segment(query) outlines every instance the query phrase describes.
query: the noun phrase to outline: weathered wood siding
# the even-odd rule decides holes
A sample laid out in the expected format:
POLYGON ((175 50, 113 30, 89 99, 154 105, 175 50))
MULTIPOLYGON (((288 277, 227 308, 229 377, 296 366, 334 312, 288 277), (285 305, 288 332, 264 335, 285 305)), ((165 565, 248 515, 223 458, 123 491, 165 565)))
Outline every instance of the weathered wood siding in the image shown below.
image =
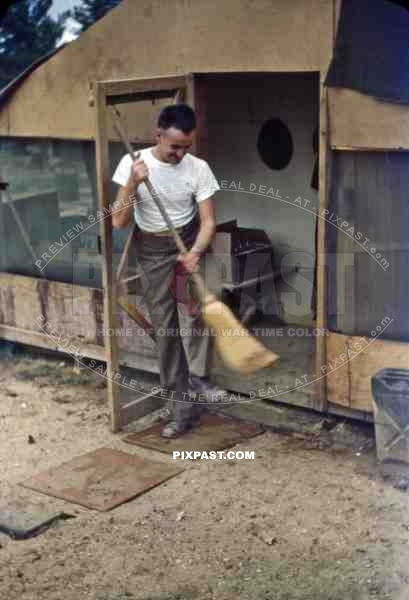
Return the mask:
POLYGON ((331 146, 335 148, 382 149, 386 150, 409 149, 409 106, 396 104, 388 102, 384 102, 352 90, 340 88, 329 88, 330 138, 331 146))
MULTIPOLYGON (((8 105, 0 114, 0 135, 24 135, 48 137, 94 139, 94 111, 88 104, 90 82, 100 80, 156 76, 194 72, 271 71, 318 71, 327 69, 332 51, 334 10, 333 0, 274 0, 192 0, 124 0, 121 4, 72 43, 32 73, 17 91, 8 105)), ((130 134, 149 138, 157 107, 147 104, 143 107, 123 109, 130 134)))
MULTIPOLYGON (((80 286, 4 273, 0 273, 0 338, 12 340, 31 345, 58 350, 67 350, 70 344, 84 356, 105 361, 104 334, 113 335, 113 332, 104 332, 103 323, 103 292, 99 289, 80 286)), ((145 368, 152 371, 157 371, 157 352, 155 344, 148 336, 142 336, 138 326, 117 306, 118 324, 117 337, 121 353, 121 363, 136 368, 145 368)), ((128 301, 136 300, 130 297, 128 301)))
POLYGON ((409 271, 409 190, 408 186, 409 152, 336 152, 334 156, 330 212, 327 216, 328 256, 329 273, 328 288, 329 297, 328 312, 330 329, 348 335, 368 335, 386 319, 381 337, 397 341, 409 341, 409 281, 407 275, 409 271))
POLYGON ((388 367, 409 369, 409 345, 377 339, 371 342, 369 338, 363 340, 359 337, 330 333, 327 342, 327 368, 328 402, 352 409, 372 413, 373 407, 371 385, 371 378, 380 370, 388 367))

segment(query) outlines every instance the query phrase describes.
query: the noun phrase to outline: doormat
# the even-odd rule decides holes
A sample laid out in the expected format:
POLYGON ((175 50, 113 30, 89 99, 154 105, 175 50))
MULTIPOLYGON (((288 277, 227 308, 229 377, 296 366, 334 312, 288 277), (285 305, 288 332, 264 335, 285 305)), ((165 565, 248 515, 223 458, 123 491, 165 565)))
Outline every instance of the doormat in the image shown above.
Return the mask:
POLYGON ((44 531, 56 520, 61 519, 73 518, 72 516, 56 510, 42 504, 35 504, 19 497, 2 502, 0 506, 0 531, 6 534, 14 540, 22 540, 37 536, 44 531))
POLYGON ((20 484, 24 487, 77 504, 100 511, 107 511, 143 493, 176 475, 183 470, 175 466, 132 455, 109 448, 100 448, 38 474, 27 481, 20 484))
POLYGON ((180 437, 172 439, 161 438, 160 433, 166 422, 160 422, 142 431, 129 434, 123 438, 125 442, 166 453, 171 454, 175 451, 217 451, 229 448, 242 441, 263 433, 264 429, 258 424, 241 421, 230 417, 219 415, 206 414, 201 417, 200 423, 193 429, 180 437))

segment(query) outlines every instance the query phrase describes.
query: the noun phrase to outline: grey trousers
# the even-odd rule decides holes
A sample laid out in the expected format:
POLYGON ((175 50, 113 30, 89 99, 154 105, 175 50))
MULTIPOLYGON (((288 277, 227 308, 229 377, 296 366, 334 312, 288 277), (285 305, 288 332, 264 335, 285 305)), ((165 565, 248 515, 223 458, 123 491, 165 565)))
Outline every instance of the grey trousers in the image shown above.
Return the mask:
MULTIPOLYGON (((177 258, 180 254, 172 237, 164 236, 156 236, 139 230, 137 235, 136 246, 138 261, 144 273, 142 280, 145 301, 149 311, 158 346, 161 388, 166 389, 173 418, 182 421, 191 417, 194 409, 189 395, 188 380, 189 373, 206 377, 210 364, 212 339, 202 320, 198 304, 194 302, 187 286, 187 277, 177 273, 177 258), (191 300, 190 310, 185 302, 190 296, 191 300), (192 312, 192 306, 197 306, 197 310, 192 312)), ((208 287, 216 295, 220 295, 221 279, 218 266, 210 250, 200 259, 200 271, 208 287)), ((197 216, 179 232, 187 248, 192 247, 201 225, 197 216)))

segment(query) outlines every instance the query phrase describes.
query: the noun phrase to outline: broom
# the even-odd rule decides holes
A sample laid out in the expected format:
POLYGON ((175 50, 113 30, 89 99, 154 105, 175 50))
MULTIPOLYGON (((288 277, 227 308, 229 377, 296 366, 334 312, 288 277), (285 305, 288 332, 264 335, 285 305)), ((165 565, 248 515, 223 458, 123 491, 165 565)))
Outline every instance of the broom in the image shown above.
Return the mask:
POLYGON ((116 274, 116 281, 117 279, 116 288, 117 292, 116 299, 117 304, 126 312, 128 316, 136 322, 155 342, 156 340, 152 325, 145 317, 143 313, 134 305, 128 302, 126 295, 127 295, 127 291, 126 281, 121 281, 121 275, 125 265, 125 262, 128 257, 129 250, 134 236, 135 226, 134 226, 129 233, 122 255, 116 274))
MULTIPOLYGON (((201 305, 201 315, 206 324, 216 333, 215 340, 216 348, 225 365, 230 368, 244 374, 250 374, 269 366, 279 359, 278 355, 266 348, 242 326, 227 306, 216 298, 216 296, 207 289, 201 276, 194 271, 191 276, 194 282, 201 305)), ((177 247, 181 254, 187 253, 187 248, 172 223, 159 196, 148 178, 143 181, 146 187, 173 236, 177 247)), ((135 153, 122 127, 119 111, 112 105, 116 129, 132 160, 139 157, 139 153, 135 153)))

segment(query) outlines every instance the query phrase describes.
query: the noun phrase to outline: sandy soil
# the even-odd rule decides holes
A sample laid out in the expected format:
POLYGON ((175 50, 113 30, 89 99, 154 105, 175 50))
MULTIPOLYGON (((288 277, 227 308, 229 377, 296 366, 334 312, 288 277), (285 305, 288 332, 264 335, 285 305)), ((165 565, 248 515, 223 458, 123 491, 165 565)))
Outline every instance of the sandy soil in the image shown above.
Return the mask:
POLYGON ((268 432, 238 447, 255 451, 256 460, 183 461, 184 472, 155 489, 108 513, 98 513, 23 489, 16 485, 34 473, 104 445, 171 463, 173 458, 127 445, 109 431, 104 387, 88 372, 75 373, 71 365, 60 360, 3 355, 0 365, 1 489, 2 499, 16 496, 52 506, 77 517, 57 523, 36 538, 17 542, 0 533, 0 600, 213 600, 365 600, 370 599, 407 600, 409 596, 409 531, 408 492, 400 490, 379 476, 372 434, 367 428, 325 421, 300 434, 284 435, 268 432))

